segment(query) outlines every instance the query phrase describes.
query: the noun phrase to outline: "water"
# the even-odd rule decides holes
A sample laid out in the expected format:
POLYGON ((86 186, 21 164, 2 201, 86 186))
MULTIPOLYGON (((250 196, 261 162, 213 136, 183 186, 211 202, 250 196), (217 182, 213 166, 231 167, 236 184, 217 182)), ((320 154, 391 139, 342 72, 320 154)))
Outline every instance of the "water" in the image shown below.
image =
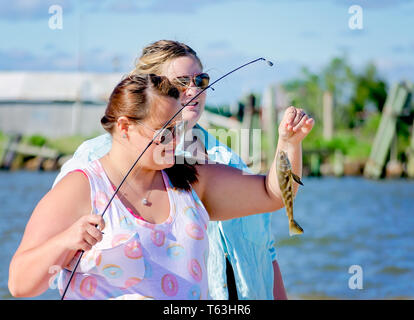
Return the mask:
POLYGON ((373 181, 361 178, 348 177, 342 178, 312 178, 304 179, 304 185, 297 194, 294 210, 295 219, 306 232, 302 235, 289 238, 287 219, 283 208, 273 216, 273 225, 278 254, 278 260, 288 294, 294 297, 318 299, 322 298, 355 299, 379 299, 414 298, 414 181, 401 180, 373 181), (350 289, 348 282, 355 272, 349 273, 349 268, 354 265, 360 266, 362 271, 362 289, 350 289))
MULTIPOLYGON (((29 172, 25 171, 9 172, 0 171, 0 248, 0 299, 13 299, 9 292, 7 287, 9 267, 10 261, 20 242, 24 232, 25 227, 35 206, 51 187, 58 172, 29 172)), ((50 290, 35 299, 60 299, 57 290, 50 290)))
MULTIPOLYGON (((287 218, 283 209, 274 214, 273 223, 278 260, 282 273, 286 289, 290 298, 311 299, 379 299, 414 298, 414 181, 400 180, 372 181, 361 178, 303 178, 304 183, 297 195, 294 208, 295 218, 305 231, 302 236, 289 237, 287 218), (359 265, 362 270, 362 289, 349 289, 349 279, 355 275, 348 272, 352 265, 359 265)), ((0 299, 13 299, 7 289, 9 263, 21 239, 26 224, 36 204, 49 189, 57 173, 21 172, 0 172, 0 299)), ((56 290, 49 290, 35 299, 60 299, 56 290)))

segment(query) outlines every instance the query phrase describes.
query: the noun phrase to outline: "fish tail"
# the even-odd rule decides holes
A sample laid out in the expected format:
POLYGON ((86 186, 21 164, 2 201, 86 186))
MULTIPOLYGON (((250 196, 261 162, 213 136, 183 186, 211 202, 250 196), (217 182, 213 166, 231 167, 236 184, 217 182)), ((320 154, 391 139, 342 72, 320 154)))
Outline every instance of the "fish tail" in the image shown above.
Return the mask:
POLYGON ((304 231, 303 230, 295 220, 291 219, 289 222, 289 234, 290 236, 294 235, 303 234, 304 231))

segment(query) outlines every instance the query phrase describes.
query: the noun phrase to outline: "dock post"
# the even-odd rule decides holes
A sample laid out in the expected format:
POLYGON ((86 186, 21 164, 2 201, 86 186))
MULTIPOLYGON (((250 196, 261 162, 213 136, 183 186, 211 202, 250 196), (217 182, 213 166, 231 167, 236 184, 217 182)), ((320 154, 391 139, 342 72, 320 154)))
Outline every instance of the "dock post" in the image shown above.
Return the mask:
POLYGON ((0 148, 0 168, 2 168, 4 163, 5 157, 8 151, 10 144, 10 140, 11 140, 9 136, 7 135, 5 135, 5 140, 0 148))
POLYGON ((331 92, 327 91, 326 90, 323 94, 323 136, 325 140, 331 140, 333 136, 333 96, 331 92))
POLYGON ((265 135, 267 144, 266 147, 266 162, 267 168, 270 168, 273 162, 276 149, 277 145, 276 136, 277 121, 276 106, 275 96, 276 92, 274 86, 269 86, 265 91, 263 95, 262 111, 263 134, 265 135))
POLYGON ((407 172, 407 176, 410 178, 414 178, 414 121, 413 121, 411 129, 411 135, 410 144, 406 153, 407 155, 407 166, 406 170, 407 172))
POLYGON ((333 171, 335 176, 339 177, 344 175, 344 156, 341 150, 340 149, 336 149, 334 154, 334 158, 333 171))
POLYGON ((20 134, 16 134, 10 138, 7 144, 4 152, 4 156, 2 160, 2 163, 0 164, 2 169, 10 170, 10 169, 15 158, 17 153, 13 146, 19 144, 22 139, 22 135, 20 134))
POLYGON ((409 89, 403 84, 395 84, 392 88, 387 97, 383 110, 380 124, 375 137, 369 158, 364 169, 364 177, 377 179, 381 177, 386 160, 389 153, 393 138, 396 133, 396 125, 398 116, 400 115, 405 105, 407 104, 409 96, 409 89))
POLYGON ((240 153, 241 158, 248 166, 249 164, 249 157, 250 135, 250 128, 251 124, 252 112, 251 107, 248 102, 247 98, 242 102, 243 106, 243 115, 240 128, 240 153), (247 130, 245 129, 249 130, 248 136, 247 134, 243 134, 242 130, 247 130), (247 136, 248 138, 245 137, 247 136))
POLYGON ((260 128, 260 115, 258 111, 255 106, 256 102, 256 98, 253 94, 249 94, 246 98, 246 103, 244 111, 243 119, 240 128, 240 156, 244 163, 252 169, 251 165, 256 165, 261 158, 261 134, 258 138, 254 130, 260 128))

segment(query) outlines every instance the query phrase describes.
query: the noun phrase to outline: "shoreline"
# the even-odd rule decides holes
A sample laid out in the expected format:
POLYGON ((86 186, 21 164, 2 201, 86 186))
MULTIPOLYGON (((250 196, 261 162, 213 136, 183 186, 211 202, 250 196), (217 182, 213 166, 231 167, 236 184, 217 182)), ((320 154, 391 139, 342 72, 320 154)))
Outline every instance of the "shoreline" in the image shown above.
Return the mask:
MULTIPOLYGON (((303 165, 302 176, 305 177, 318 177, 316 178, 333 177, 339 178, 346 177, 361 177, 372 180, 393 180, 391 179, 413 180, 413 178, 409 177, 406 171, 404 164, 397 164, 393 163, 392 166, 387 165, 382 175, 379 179, 373 179, 364 176, 364 171, 365 163, 359 160, 353 161, 350 160, 344 163, 343 170, 336 171, 334 165, 327 163, 322 163, 319 169, 315 173, 310 165, 303 165)), ((11 164, 9 168, 0 168, 0 171, 8 171, 12 172, 19 171, 32 171, 59 172, 64 163, 72 157, 72 155, 62 155, 55 159, 45 159, 41 157, 24 157, 21 155, 17 155, 11 164)))

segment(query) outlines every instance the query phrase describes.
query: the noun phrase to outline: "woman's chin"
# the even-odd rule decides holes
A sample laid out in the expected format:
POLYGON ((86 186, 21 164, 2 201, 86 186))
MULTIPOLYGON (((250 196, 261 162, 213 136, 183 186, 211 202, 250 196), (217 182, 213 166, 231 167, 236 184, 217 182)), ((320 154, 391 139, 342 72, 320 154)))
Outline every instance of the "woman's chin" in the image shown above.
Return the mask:
POLYGON ((170 168, 174 166, 175 162, 176 161, 167 161, 161 164, 160 165, 160 170, 162 170, 170 168))
POLYGON ((173 167, 175 163, 168 163, 164 165, 163 169, 167 169, 173 167))
POLYGON ((174 149, 170 149, 172 150, 165 150, 161 152, 161 157, 155 161, 156 163, 161 169, 168 168, 172 167, 175 163, 175 153, 174 149))
POLYGON ((156 170, 162 170, 170 168, 173 166, 174 166, 175 162, 166 161, 161 163, 156 163, 156 166, 153 168, 156 170))
POLYGON ((198 121, 200 116, 199 114, 199 110, 198 109, 196 110, 186 110, 185 114, 183 111, 183 120, 188 122, 188 124, 194 126, 197 121, 198 121))

